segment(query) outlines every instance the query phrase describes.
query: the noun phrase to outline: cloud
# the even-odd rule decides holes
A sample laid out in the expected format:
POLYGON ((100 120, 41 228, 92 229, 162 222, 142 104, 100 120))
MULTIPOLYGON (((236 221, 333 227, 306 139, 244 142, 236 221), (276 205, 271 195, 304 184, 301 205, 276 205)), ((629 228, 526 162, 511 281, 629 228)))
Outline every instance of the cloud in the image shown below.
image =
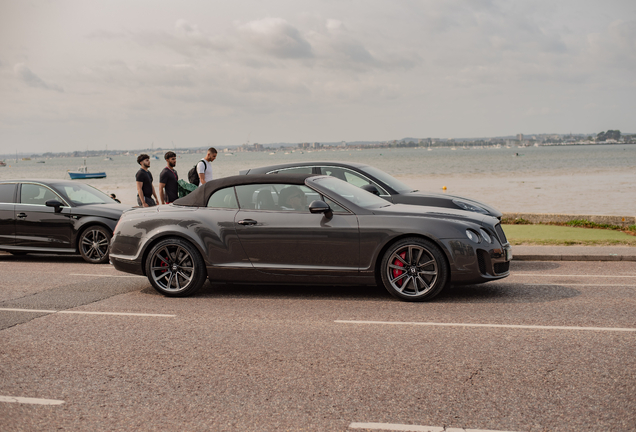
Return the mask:
POLYGON ((243 40, 262 52, 281 59, 294 59, 311 58, 314 56, 312 47, 308 41, 301 35, 300 31, 281 18, 267 18, 259 20, 252 21, 242 25, 238 26, 238 30, 243 40))
POLYGON ((42 88, 47 90, 51 90, 60 92, 64 92, 63 88, 57 85, 52 83, 48 83, 43 80, 35 74, 23 63, 19 63, 14 66, 14 72, 16 76, 20 79, 27 85, 31 87, 38 88, 42 88))

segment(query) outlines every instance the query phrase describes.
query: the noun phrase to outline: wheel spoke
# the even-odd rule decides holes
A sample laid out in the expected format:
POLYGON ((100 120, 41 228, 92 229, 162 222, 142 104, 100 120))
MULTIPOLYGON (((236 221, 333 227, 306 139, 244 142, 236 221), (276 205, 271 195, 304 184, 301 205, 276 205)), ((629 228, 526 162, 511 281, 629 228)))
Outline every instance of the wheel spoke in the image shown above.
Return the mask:
POLYGON ((437 275, 437 271, 417 271, 418 275, 429 275, 433 276, 437 275))
POLYGON ((189 276, 180 271, 178 271, 177 274, 179 275, 189 283, 191 279, 191 275, 189 276))
POLYGON ((428 291, 430 288, 430 287, 423 278, 421 278, 418 274, 417 278, 416 278, 425 289, 424 291, 428 291))
POLYGON ((411 254, 413 254, 413 250, 414 248, 417 253, 417 256, 412 259, 411 264, 415 266, 417 266, 417 265, 423 254, 423 250, 420 248, 415 248, 411 247, 411 254))
POLYGON ((174 276, 175 275, 171 272, 170 271, 170 276, 167 284, 167 288, 170 289, 172 288, 172 284, 174 276))
POLYGON ((435 260, 431 260, 427 262, 416 266, 419 268, 423 268, 426 267, 430 265, 434 265, 436 262, 435 260))
POLYGON ((167 256, 168 254, 168 260, 170 256, 169 253, 166 248, 164 248, 162 249, 156 253, 155 257, 169 266, 170 265, 169 261, 168 261, 162 257, 161 257, 160 253, 164 251, 165 249, 167 256))
POLYGON ((398 270, 405 271, 405 267, 396 265, 394 264, 389 264, 388 267, 392 269, 398 270))
POLYGON ((179 272, 176 272, 174 280, 175 278, 176 287, 179 291, 181 288, 179 281, 179 272))
POLYGON ((408 266, 408 264, 400 255, 396 253, 391 257, 390 262, 393 262, 395 258, 396 259, 401 262, 404 266, 408 266))
POLYGON ((400 275, 392 279, 391 278, 391 283, 395 285, 397 282, 403 279, 408 276, 408 273, 405 272, 400 275))

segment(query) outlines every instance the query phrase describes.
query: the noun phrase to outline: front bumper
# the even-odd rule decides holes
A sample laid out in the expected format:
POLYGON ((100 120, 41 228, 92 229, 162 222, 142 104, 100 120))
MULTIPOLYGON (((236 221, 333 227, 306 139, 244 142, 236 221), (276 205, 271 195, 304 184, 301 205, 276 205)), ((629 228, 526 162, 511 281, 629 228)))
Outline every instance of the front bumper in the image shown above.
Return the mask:
POLYGON ((475 244, 463 239, 459 240, 446 240, 444 243, 451 255, 451 264, 454 268, 451 269, 451 284, 458 285, 483 283, 489 281, 502 279, 510 275, 510 262, 512 259, 512 248, 508 243, 502 244, 497 243, 491 244, 485 243, 475 244))

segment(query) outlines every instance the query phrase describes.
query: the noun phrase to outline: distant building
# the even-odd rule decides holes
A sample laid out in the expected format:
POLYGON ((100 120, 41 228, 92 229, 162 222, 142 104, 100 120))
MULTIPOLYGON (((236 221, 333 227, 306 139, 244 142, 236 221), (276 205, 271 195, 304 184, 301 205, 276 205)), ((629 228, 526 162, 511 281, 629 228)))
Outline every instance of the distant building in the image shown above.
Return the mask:
POLYGON ((520 143, 521 142, 524 140, 524 136, 521 132, 520 134, 517 134, 517 139, 520 143))

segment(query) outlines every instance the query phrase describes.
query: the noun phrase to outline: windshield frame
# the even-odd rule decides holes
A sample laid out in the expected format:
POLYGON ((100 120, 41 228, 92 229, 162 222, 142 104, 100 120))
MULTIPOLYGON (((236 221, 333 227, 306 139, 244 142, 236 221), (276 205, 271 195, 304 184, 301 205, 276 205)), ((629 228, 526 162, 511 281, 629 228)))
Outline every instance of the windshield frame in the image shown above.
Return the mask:
POLYGON ((342 201, 349 203, 356 207, 370 211, 392 205, 390 202, 372 193, 366 191, 352 184, 332 176, 326 175, 308 177, 307 182, 313 183, 317 187, 321 189, 320 193, 344 207, 352 208, 352 205, 345 205, 342 201), (361 200, 355 201, 340 193, 337 189, 330 187, 329 183, 336 183, 336 186, 352 193, 357 198, 361 200))
POLYGON ((397 179, 391 175, 375 167, 369 165, 365 165, 367 166, 359 167, 358 169, 380 182, 392 189, 399 194, 414 192, 414 189, 397 179))
POLYGON ((64 183, 65 184, 59 183, 49 185, 62 197, 63 197, 65 201, 69 203, 75 207, 80 207, 90 205, 97 205, 118 203, 105 193, 97 188, 91 185, 79 182, 71 185, 64 183), (103 202, 83 203, 72 200, 65 191, 65 187, 70 187, 78 187, 88 192, 89 193, 93 194, 99 198, 103 199, 103 202))

